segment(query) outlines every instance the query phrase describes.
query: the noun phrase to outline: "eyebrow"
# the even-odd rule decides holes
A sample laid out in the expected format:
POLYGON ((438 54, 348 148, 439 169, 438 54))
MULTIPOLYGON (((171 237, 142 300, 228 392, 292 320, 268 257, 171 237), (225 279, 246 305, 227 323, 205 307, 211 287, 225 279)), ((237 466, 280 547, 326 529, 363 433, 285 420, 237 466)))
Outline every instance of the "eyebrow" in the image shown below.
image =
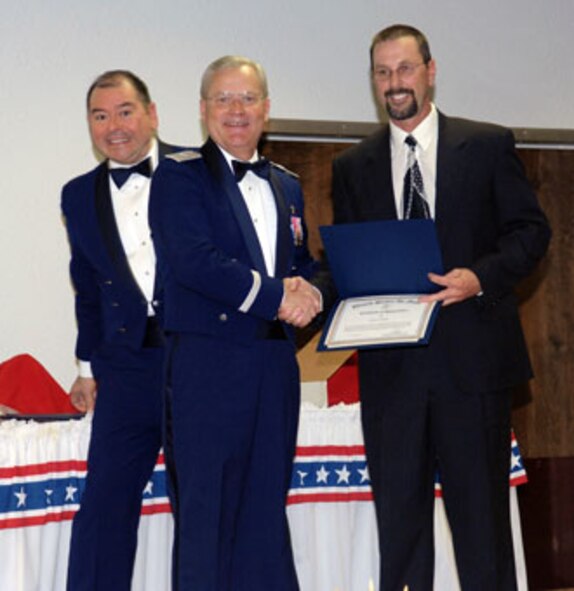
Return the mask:
MULTIPOLYGON (((122 103, 113 109, 117 110, 122 109, 124 108, 129 107, 135 107, 136 103, 131 101, 127 101, 123 103, 122 103)), ((91 114, 95 113, 104 112, 106 111, 106 109, 95 107, 90 109, 91 114)))

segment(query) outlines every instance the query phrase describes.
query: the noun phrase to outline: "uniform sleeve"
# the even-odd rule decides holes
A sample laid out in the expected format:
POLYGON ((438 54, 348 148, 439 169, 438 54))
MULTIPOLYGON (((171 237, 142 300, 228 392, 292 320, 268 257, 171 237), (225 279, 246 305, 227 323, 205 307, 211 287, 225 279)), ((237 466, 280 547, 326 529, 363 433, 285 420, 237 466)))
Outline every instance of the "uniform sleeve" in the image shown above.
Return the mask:
MULTIPOLYGON (((243 312, 267 319, 275 319, 283 294, 283 285, 280 279, 267 277, 219 248, 213 234, 214 224, 228 224, 228 212, 223 211, 215 220, 214 206, 206 207, 205 202, 214 193, 208 175, 197 169, 203 167, 201 163, 184 164, 167 160, 162 162, 154 174, 150 198, 150 224, 155 245, 167 273, 171 274, 178 284, 214 301, 222 303, 243 312)), ((225 231, 225 227, 218 227, 220 233, 225 231)))
POLYGON ((71 197, 65 187, 62 194, 62 210, 66 226, 71 253, 70 266, 70 275, 74 290, 76 319, 78 331, 76 345, 76 355, 79 360, 90 361, 93 353, 100 343, 102 336, 101 304, 96 273, 92 266, 82 251, 77 240, 72 216, 68 204, 71 197))

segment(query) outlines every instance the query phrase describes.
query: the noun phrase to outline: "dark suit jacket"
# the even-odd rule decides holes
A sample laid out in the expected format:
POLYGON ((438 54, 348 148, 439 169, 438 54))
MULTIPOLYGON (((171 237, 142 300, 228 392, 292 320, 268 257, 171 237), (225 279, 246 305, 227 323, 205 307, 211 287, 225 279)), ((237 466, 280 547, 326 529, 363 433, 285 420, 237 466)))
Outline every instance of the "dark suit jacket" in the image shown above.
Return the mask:
MULTIPOLYGON (((70 181, 63 187, 61 206, 66 225, 71 251, 70 273, 75 290, 75 303, 78 332, 76 354, 79 359, 90 361, 95 351, 104 343, 126 346, 137 349, 141 346, 145 331, 147 318, 147 302, 131 272, 121 241, 113 211, 109 187, 107 162, 103 162, 93 170, 70 181)), ((167 154, 182 149, 158 142, 160 162, 167 154)), ((161 295, 156 293, 156 314, 161 315, 161 295)))
POLYGON ((307 279, 313 273, 314 265, 306 246, 306 229, 303 222, 303 197, 299 182, 294 175, 275 165, 271 169, 270 181, 277 207, 277 244, 275 277, 267 276, 262 252, 248 211, 234 177, 222 153, 212 140, 208 140, 201 149, 201 153, 180 162, 168 158, 163 161, 154 175, 150 203, 150 222, 158 256, 158 268, 165 285, 165 327, 167 331, 201 334, 237 341, 249 341, 261 334, 268 322, 274 319, 281 302, 283 291, 282 278, 300 274, 307 279), (300 225, 302 232, 298 240, 296 229, 300 225), (252 270, 259 272, 255 284, 252 270))
MULTIPOLYGON (((480 280, 484 295, 441 309, 432 338, 433 346, 442 348, 444 359, 458 386, 464 390, 483 391, 509 387, 531 378, 531 369, 521 328, 513 288, 519 280, 529 274, 546 251, 550 236, 548 223, 527 180, 515 150, 513 137, 510 131, 494 125, 447 117, 439 113, 435 222, 446 272, 456 267, 472 268, 480 280)), ((389 127, 385 125, 381 130, 341 155, 333 164, 333 195, 335 224, 397 218, 392 182, 389 127)), ((414 352, 410 349, 375 350, 376 363, 381 365, 381 377, 399 384, 409 371, 403 361, 414 352)))

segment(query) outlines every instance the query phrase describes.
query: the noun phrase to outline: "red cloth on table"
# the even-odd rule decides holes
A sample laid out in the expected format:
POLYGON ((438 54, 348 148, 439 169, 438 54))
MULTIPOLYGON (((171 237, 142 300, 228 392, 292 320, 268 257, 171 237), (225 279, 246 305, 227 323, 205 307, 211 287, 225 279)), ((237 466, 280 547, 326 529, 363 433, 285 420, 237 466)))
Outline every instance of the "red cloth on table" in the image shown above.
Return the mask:
POLYGON ((0 364, 0 404, 7 406, 23 414, 66 414, 79 412, 71 403, 68 395, 41 364, 29 354, 21 354, 7 360, 0 364))

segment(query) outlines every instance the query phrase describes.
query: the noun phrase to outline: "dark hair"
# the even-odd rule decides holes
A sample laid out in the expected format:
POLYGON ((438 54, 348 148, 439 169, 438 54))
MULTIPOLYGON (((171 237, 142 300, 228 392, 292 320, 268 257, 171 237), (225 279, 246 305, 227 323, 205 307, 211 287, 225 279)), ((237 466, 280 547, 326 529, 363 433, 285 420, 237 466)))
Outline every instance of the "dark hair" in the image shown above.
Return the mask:
POLYGON ((152 101, 146 84, 140 78, 130 71, 126 70, 110 70, 97 77, 88 89, 86 100, 87 108, 89 109, 91 95, 96 88, 111 88, 119 86, 126 81, 132 85, 136 92, 140 100, 146 108, 150 105, 152 101))
POLYGON ((374 36, 370 48, 370 58, 371 70, 373 70, 373 53, 375 48, 379 43, 396 39, 408 36, 414 37, 416 41, 424 63, 428 64, 432 58, 428 41, 425 35, 420 31, 412 26, 401 24, 395 24, 380 31, 374 36))

